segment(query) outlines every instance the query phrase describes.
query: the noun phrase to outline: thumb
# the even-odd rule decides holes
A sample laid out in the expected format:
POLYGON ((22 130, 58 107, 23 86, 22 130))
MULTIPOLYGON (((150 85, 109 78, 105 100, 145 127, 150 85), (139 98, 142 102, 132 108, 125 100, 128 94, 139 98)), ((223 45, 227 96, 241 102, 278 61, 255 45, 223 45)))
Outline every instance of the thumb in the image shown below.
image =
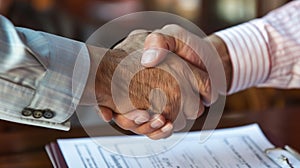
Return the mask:
MULTIPOLYGON (((144 53, 141 60, 142 65, 147 67, 151 67, 155 66, 164 60, 168 53, 168 52, 172 52, 196 66, 202 69, 206 69, 201 59, 196 51, 202 45, 203 41, 201 38, 189 32, 185 29, 177 25, 172 24, 164 26, 162 29, 153 32, 146 37, 144 45, 144 53)), ((200 51, 201 54, 204 51, 200 51)))
POLYGON ((175 42, 173 37, 161 34, 157 32, 154 32, 149 35, 146 38, 144 45, 144 52, 142 56, 141 63, 143 65, 147 67, 151 67, 155 66, 164 60, 168 52, 168 51, 172 51, 174 50, 175 42))

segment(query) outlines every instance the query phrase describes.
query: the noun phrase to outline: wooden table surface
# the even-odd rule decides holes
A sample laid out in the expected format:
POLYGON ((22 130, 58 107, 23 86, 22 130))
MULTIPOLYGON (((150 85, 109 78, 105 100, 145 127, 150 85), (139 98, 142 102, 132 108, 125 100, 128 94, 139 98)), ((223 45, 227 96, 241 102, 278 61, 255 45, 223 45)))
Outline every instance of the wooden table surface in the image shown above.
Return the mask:
MULTIPOLYGON (((85 131, 81 128, 73 128, 68 132, 54 130, 23 125, 0 121, 0 168, 43 168, 52 167, 49 159, 44 149, 45 145, 56 140, 58 138, 69 138, 86 136, 85 131)), ((220 128, 238 126, 253 123, 258 123, 270 141, 277 146, 284 146, 285 144, 289 145, 299 151, 300 151, 300 107, 298 108, 276 109, 272 109, 259 113, 243 112, 231 114, 224 114, 218 126, 220 128)), ((193 129, 197 131, 203 122, 205 117, 202 117, 195 122, 193 129)), ((100 128, 105 134, 106 127, 100 128)))

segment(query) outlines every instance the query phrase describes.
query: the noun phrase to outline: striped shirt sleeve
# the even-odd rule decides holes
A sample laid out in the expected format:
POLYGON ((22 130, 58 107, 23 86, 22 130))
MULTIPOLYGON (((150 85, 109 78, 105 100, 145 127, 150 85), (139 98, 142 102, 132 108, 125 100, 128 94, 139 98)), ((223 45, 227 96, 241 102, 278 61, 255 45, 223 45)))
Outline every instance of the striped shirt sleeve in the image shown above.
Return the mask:
POLYGON ((293 1, 282 7, 271 12, 263 18, 253 20, 249 22, 230 28, 215 33, 224 40, 227 46, 231 59, 233 70, 231 87, 228 94, 232 94, 251 87, 265 87, 288 88, 300 88, 300 1, 293 1))

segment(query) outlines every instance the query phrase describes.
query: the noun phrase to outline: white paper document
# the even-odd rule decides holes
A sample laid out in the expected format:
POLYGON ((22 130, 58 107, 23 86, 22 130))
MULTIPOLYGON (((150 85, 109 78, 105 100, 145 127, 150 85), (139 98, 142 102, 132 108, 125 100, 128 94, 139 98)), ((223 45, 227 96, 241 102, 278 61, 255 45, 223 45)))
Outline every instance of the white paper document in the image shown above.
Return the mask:
MULTIPOLYGON (((265 149, 274 147, 266 138, 261 131, 257 124, 233 128, 221 129, 215 130, 211 136, 205 141, 200 143, 200 132, 192 132, 188 134, 178 142, 174 143, 174 139, 166 140, 162 143, 157 144, 149 141, 147 137, 135 136, 131 136, 101 137, 93 139, 89 138, 67 139, 58 140, 58 144, 66 162, 69 167, 104 168, 192 168, 271 168, 284 167, 285 163, 281 163, 269 158, 265 153, 265 149), (139 155, 140 150, 142 154, 149 151, 149 155, 139 155), (165 149, 159 153, 154 149, 165 149), (94 139, 101 139, 100 143, 94 139), (150 155, 151 151, 154 154, 150 155), (144 138, 148 140, 143 141, 144 138)), ((182 136, 182 134, 178 133, 172 136, 182 136)), ((202 134, 206 131, 201 131, 202 134)))

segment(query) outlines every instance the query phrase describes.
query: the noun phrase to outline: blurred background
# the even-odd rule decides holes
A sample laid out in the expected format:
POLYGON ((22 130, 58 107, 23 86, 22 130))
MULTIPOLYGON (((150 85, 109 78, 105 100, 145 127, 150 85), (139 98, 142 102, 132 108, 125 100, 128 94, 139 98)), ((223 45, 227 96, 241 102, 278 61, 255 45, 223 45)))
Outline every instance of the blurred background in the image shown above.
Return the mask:
MULTIPOLYGON (((168 12, 176 14, 188 19, 197 25, 208 35, 214 32, 264 15, 273 9, 288 3, 291 0, 0 0, 0 14, 5 16, 11 20, 15 25, 43 31, 85 42, 91 34, 102 25, 113 19, 126 14, 139 11, 151 10, 168 12)), ((48 129, 12 123, 0 120, 0 163, 1 167, 19 168, 20 167, 51 167, 50 161, 44 150, 44 145, 54 141, 58 138, 71 137, 79 137, 85 135, 85 130, 80 129, 80 125, 91 126, 96 126, 95 129, 108 135, 104 122, 99 122, 99 118, 92 108, 80 109, 91 114, 96 114, 96 118, 83 112, 79 120, 84 120, 85 124, 80 124, 75 114, 72 118, 72 129, 68 132, 59 131, 48 129), (100 123, 101 127, 97 127, 100 123)), ((295 124, 297 119, 284 108, 288 107, 299 106, 300 98, 300 90, 284 90, 265 88, 252 88, 245 91, 229 96, 226 101, 225 112, 228 121, 234 123, 243 123, 249 119, 252 121, 252 116, 262 116, 255 118, 266 124, 266 128, 274 135, 273 139, 286 140, 282 142, 293 142, 297 144, 299 138, 294 139, 287 135, 278 133, 290 132, 290 125, 296 130, 292 135, 298 135, 297 131, 299 128, 295 124), (280 114, 274 112, 279 109, 280 114), (263 111, 270 113, 259 113, 263 111), (270 114, 275 114, 271 118, 270 114)), ((200 126, 201 120, 206 117, 202 117, 197 120, 200 126)))
MULTIPOLYGON (((54 0, 0 0, 0 13, 10 19, 15 25, 34 29, 52 33, 62 36, 82 41, 85 41, 91 34, 95 30, 105 23, 122 15, 138 11, 151 10, 163 11, 173 13, 184 17, 190 20, 199 26, 207 34, 247 21, 254 18, 263 16, 269 11, 283 5, 290 0, 147 0, 54 0)), ((257 112, 269 108, 282 108, 286 106, 295 106, 300 99, 300 92, 295 90, 261 89, 254 88, 232 95, 228 97, 225 109, 226 113, 233 113, 241 111, 257 112)))

